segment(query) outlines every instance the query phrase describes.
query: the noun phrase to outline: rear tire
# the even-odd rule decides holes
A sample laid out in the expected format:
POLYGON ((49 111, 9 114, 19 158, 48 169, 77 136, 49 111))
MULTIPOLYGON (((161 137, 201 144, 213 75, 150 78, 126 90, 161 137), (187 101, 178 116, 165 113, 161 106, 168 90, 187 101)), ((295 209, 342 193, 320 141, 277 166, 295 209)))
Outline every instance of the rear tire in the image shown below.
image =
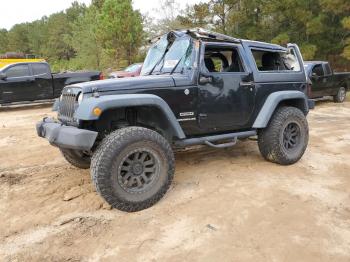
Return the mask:
POLYGON ((66 160, 68 162, 72 165, 78 168, 83 169, 88 169, 90 168, 91 156, 90 156, 86 154, 82 151, 70 149, 60 149, 61 152, 63 156, 66 160))
POLYGON ((132 212, 145 209, 153 205, 161 199, 169 188, 173 178, 175 166, 174 154, 170 145, 164 137, 152 130, 140 127, 126 127, 113 132, 104 139, 99 146, 92 157, 91 172, 92 179, 96 189, 103 198, 113 207, 123 211, 132 212))
POLYGON ((347 92, 345 87, 340 87, 336 95, 334 96, 333 97, 334 102, 337 103, 343 103, 345 101, 346 97, 346 92, 347 92))
POLYGON ((275 112, 268 126, 264 129, 259 130, 258 135, 258 143, 259 149, 262 155, 266 160, 283 165, 289 165, 297 162, 303 155, 307 147, 309 136, 308 124, 305 116, 302 111, 294 107, 279 107, 275 112))

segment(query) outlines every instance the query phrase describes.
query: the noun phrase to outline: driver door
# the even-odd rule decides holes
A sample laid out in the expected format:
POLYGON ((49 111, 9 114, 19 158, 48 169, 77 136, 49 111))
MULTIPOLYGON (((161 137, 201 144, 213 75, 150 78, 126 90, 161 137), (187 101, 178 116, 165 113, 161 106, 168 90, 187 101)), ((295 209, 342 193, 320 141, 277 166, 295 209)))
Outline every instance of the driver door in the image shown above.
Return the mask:
POLYGON ((5 70, 6 78, 0 81, 0 89, 1 99, 2 103, 8 103, 33 100, 33 94, 32 90, 34 86, 34 78, 31 74, 28 64, 18 64, 10 67, 5 70))
POLYGON ((254 106, 255 96, 255 88, 252 75, 248 73, 242 59, 241 55, 243 51, 241 46, 232 44, 217 44, 206 44, 202 50, 201 65, 201 70, 199 82, 199 112, 198 119, 200 128, 212 132, 246 128, 251 118, 254 106))
POLYGON ((320 97, 324 96, 328 94, 327 89, 328 89, 327 84, 327 78, 325 77, 324 70, 322 64, 316 64, 312 69, 311 75, 312 85, 312 97, 320 97))

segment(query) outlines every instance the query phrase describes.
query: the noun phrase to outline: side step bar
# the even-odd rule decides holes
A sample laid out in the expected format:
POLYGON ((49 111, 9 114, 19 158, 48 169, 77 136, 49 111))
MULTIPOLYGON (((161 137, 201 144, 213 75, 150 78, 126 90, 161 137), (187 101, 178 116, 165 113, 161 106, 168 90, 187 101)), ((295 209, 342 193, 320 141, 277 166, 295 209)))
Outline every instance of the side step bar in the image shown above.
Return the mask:
POLYGON ((203 137, 196 138, 192 138, 181 140, 175 142, 175 146, 180 147, 185 147, 189 146, 205 144, 216 148, 222 148, 232 146, 236 144, 238 138, 246 138, 248 137, 257 135, 257 131, 255 130, 251 130, 249 131, 248 131, 233 133, 218 135, 203 137), (218 144, 218 145, 212 143, 222 140, 228 140, 232 139, 233 141, 222 144, 218 144))
POLYGON ((231 147, 235 145, 236 145, 237 141, 237 137, 236 137, 230 142, 219 144, 213 144, 212 142, 206 141, 205 142, 206 145, 214 148, 224 148, 231 147))

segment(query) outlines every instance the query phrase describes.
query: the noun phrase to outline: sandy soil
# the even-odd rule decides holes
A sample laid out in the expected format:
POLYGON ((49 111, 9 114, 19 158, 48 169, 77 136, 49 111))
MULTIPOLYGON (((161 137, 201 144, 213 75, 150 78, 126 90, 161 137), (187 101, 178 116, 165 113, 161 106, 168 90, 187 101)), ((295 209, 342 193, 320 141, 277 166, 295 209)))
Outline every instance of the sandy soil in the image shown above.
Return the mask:
POLYGON ((34 127, 35 122, 45 116, 52 115, 48 107, 0 111, 0 260, 7 261, 294 261, 350 261, 350 102, 339 104, 328 102, 319 102, 309 116, 310 130, 310 144, 302 160, 293 166, 284 167, 264 161, 260 155, 255 141, 240 142, 236 147, 224 150, 206 148, 177 154, 175 181, 170 190, 160 202, 150 209, 130 214, 111 209, 96 193, 90 181, 89 171, 79 170, 66 163, 56 148, 50 147, 45 140, 37 138, 34 127))

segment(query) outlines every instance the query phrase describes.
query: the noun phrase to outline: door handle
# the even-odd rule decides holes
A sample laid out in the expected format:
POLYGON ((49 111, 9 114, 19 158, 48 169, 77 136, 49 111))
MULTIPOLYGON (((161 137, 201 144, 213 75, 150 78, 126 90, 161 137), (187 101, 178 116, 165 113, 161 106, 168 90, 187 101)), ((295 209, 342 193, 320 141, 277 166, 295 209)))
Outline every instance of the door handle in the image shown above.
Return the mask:
POLYGON ((13 92, 11 91, 4 91, 3 94, 13 94, 13 92))
POLYGON ((205 84, 212 83, 213 81, 213 77, 211 76, 207 76, 201 75, 199 79, 199 83, 201 84, 205 84))
POLYGON ((251 81, 247 82, 241 81, 239 85, 241 87, 245 89, 246 90, 250 90, 248 91, 253 92, 255 84, 253 84, 255 83, 251 81))
POLYGON ((200 119, 206 119, 207 118, 207 114, 205 113, 200 113, 199 116, 200 119))
POLYGON ((253 87, 254 86, 254 82, 249 81, 251 82, 246 82, 242 81, 241 83, 240 81, 240 87, 253 87))

